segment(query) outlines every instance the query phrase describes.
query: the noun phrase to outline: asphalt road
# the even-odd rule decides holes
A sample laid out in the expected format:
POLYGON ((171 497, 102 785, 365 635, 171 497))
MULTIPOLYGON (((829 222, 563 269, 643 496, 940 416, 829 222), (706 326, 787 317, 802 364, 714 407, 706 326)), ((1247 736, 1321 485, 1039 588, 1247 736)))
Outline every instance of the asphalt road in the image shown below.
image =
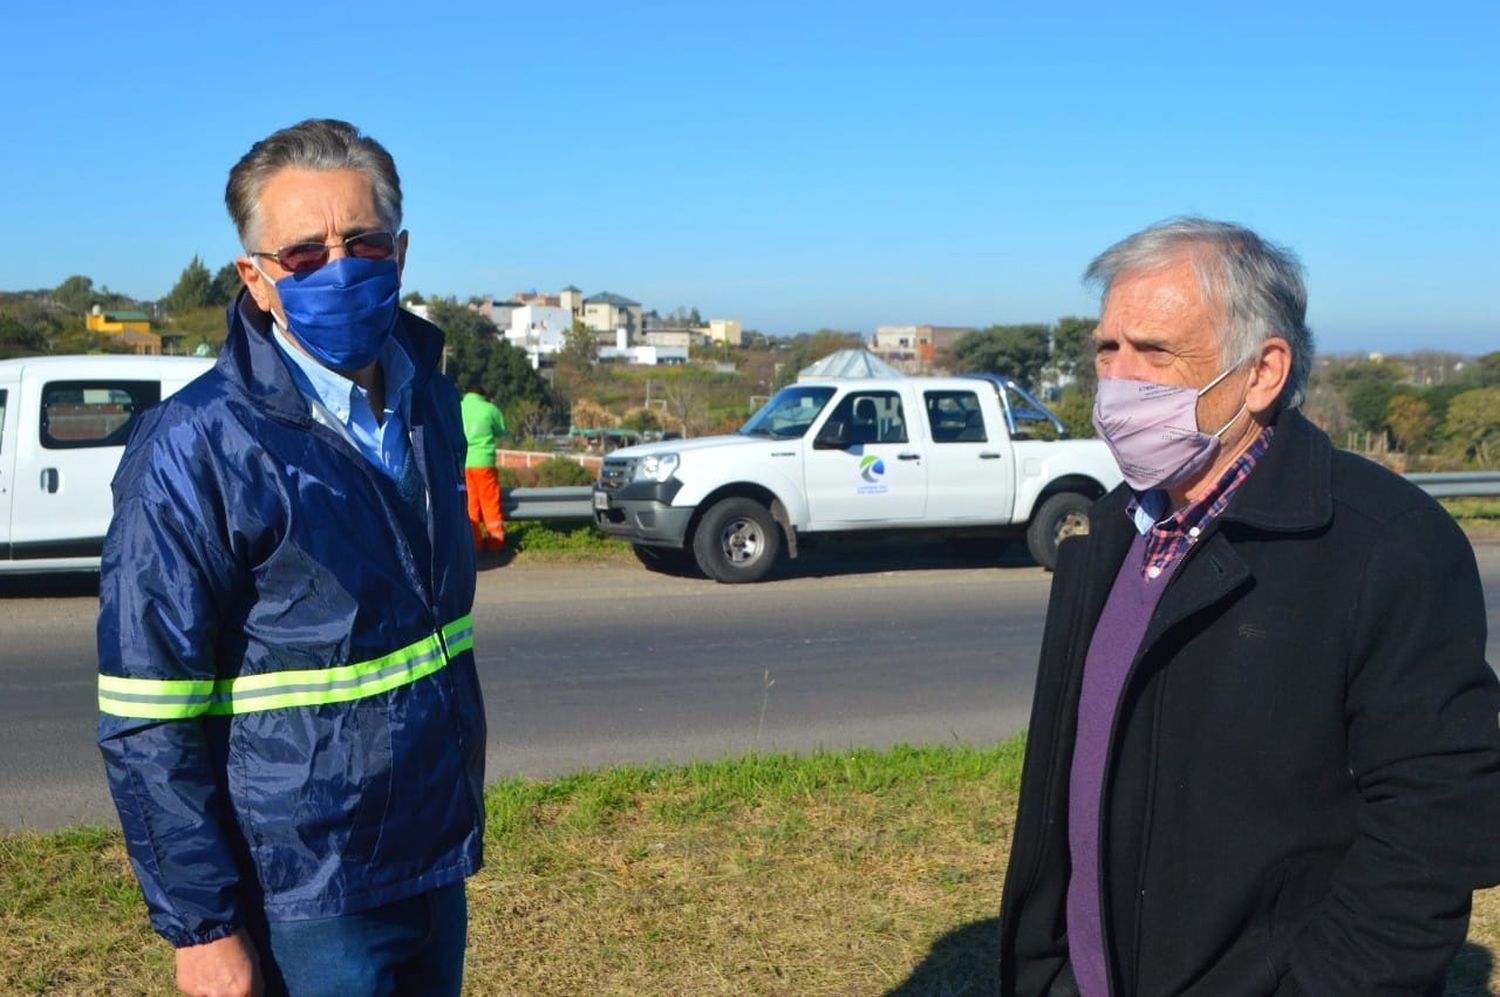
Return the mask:
MULTIPOLYGON (((483 571, 475 609, 476 644, 489 721, 489 774, 544 775, 620 762, 715 758, 742 751, 943 742, 992 743, 1026 724, 1049 575, 1034 566, 966 567, 939 545, 923 544, 900 553, 886 551, 845 559, 846 550, 824 550, 761 585, 732 587, 650 574, 635 565, 507 566, 483 571)), ((0 582, 0 827, 46 829, 73 823, 114 821, 94 740, 96 587, 80 580, 18 583, 0 582)), ((1500 543, 1477 546, 1490 618, 1489 661, 1500 664, 1500 543)))

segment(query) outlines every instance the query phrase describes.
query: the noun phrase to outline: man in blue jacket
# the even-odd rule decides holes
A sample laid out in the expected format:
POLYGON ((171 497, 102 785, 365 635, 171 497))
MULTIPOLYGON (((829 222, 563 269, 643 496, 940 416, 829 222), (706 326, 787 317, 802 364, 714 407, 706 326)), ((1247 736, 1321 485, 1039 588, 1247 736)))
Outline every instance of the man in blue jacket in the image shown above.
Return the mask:
POLYGON ((231 171, 225 198, 246 252, 235 262, 246 287, 228 311, 228 337, 215 368, 142 418, 114 480, 116 512, 104 550, 99 628, 99 739, 126 842, 156 930, 176 947, 177 984, 186 994, 459 992, 467 922, 462 880, 481 866, 485 724, 472 649, 473 552, 464 491, 465 444, 456 392, 436 370, 443 334, 397 307, 406 247, 398 174, 386 149, 345 122, 310 119, 255 144, 231 171))

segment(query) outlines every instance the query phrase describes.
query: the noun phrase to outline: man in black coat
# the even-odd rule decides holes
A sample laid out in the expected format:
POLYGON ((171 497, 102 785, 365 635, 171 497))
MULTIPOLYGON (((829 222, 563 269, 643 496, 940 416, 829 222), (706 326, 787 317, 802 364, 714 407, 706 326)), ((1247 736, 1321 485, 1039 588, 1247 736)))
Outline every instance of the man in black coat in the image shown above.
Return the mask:
POLYGON ((1471 546, 1440 506, 1394 473, 1340 451, 1298 412, 1313 357, 1301 271, 1295 257, 1237 226, 1188 217, 1153 226, 1108 249, 1086 272, 1104 290, 1101 321, 1094 335, 1100 389, 1093 419, 1127 479, 1093 509, 1091 535, 1062 544, 1053 582, 1001 923, 1001 995, 1438 995, 1447 966, 1466 936, 1472 890, 1500 881, 1500 690, 1485 658, 1485 606, 1471 546))

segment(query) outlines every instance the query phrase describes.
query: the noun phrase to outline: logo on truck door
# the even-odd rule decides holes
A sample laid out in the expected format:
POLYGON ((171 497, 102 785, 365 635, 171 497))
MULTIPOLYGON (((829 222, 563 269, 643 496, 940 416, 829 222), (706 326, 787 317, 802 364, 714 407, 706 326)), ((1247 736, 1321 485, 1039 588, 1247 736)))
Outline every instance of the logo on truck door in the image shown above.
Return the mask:
POLYGON ((866 454, 860 460, 858 466, 859 476, 863 483, 856 485, 856 493, 861 495, 876 494, 885 494, 888 490, 888 485, 883 481, 886 470, 885 464, 877 455, 866 454))

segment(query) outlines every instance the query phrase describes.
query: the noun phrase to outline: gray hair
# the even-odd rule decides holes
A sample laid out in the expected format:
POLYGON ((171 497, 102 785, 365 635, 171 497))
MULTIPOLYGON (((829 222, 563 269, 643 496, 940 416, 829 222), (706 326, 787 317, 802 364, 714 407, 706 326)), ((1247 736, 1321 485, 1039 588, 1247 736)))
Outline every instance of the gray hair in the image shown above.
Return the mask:
POLYGON ((249 251, 251 231, 258 221, 259 198, 266 184, 277 171, 289 167, 317 170, 353 169, 365 174, 371 181, 377 210, 383 225, 393 233, 400 229, 402 214, 400 180, 392 157, 384 147, 349 123, 334 119, 309 119, 279 131, 257 142, 231 169, 225 193, 225 202, 243 245, 249 251))
POLYGON ((1086 284, 1101 286, 1104 300, 1120 277, 1161 271, 1187 258, 1192 261, 1205 300, 1219 305, 1223 319, 1217 331, 1221 363, 1226 369, 1246 362, 1266 338, 1281 337, 1290 344, 1292 367, 1280 399, 1282 407, 1294 408, 1304 399, 1314 353, 1313 335, 1305 322, 1307 297, 1300 262, 1292 250, 1270 243, 1245 227, 1198 217, 1180 217, 1157 223, 1112 245, 1090 263, 1083 277, 1086 284))

